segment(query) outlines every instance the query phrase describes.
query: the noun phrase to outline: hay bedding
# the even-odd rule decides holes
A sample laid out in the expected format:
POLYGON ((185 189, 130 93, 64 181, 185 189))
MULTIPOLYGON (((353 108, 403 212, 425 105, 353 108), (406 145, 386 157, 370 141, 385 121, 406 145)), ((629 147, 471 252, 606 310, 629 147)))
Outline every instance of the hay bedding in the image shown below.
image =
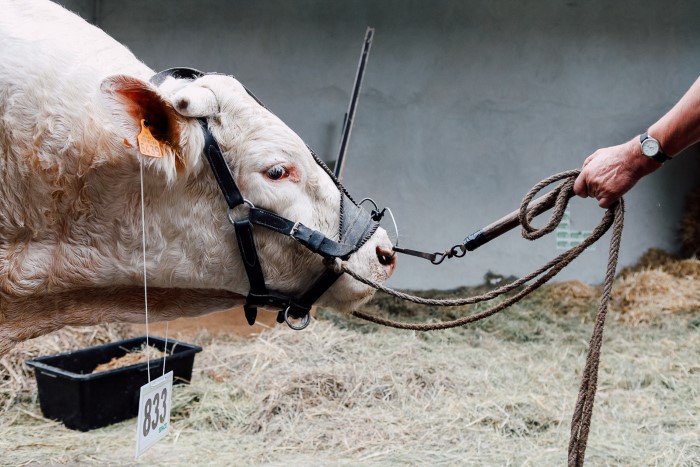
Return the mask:
MULTIPOLYGON (((174 391, 173 433, 136 463, 133 459, 134 420, 83 434, 42 419, 30 382, 0 417, 0 449, 4 464, 84 463, 106 465, 144 464, 185 465, 563 465, 571 414, 590 327, 569 315, 542 327, 535 312, 519 307, 496 319, 496 331, 476 328, 429 334, 418 334, 380 330, 371 332, 343 329, 329 320, 316 321, 306 332, 294 333, 282 327, 263 333, 254 340, 197 338, 206 348, 197 358, 193 384, 174 391), (524 340, 517 334, 538 336, 524 340)), ((614 321, 608 330, 588 456, 589 465, 697 465, 700 461, 700 331, 700 322, 685 316, 666 316, 653 326, 631 327, 614 321)))
POLYGON ((660 250, 652 249, 647 252, 636 266, 621 271, 614 285, 611 307, 614 312, 618 312, 620 318, 633 323, 652 322, 661 314, 674 314, 700 311, 700 262, 697 258, 681 259, 660 250))
MULTIPOLYGON (((133 458, 134 420, 86 433, 74 432, 41 417, 32 376, 19 362, 34 355, 67 350, 66 343, 75 340, 73 347, 95 344, 87 329, 71 329, 22 344, 1 364, 0 452, 6 464, 189 465, 564 465, 570 420, 578 388, 595 301, 585 284, 554 284, 569 303, 569 313, 553 313, 557 300, 534 297, 481 324, 447 332, 419 334, 380 329, 325 313, 304 332, 291 332, 283 326, 266 332, 251 340, 200 335, 194 340, 205 348, 196 358, 193 385, 177 388, 173 395, 173 433, 136 462, 133 458), (580 315, 570 311, 581 304, 580 315)), ((587 456, 587 465, 631 465, 696 466, 700 464, 700 322, 697 313, 657 314, 653 323, 630 326, 628 321, 610 319, 602 358, 599 388, 587 456)), ((109 341, 126 337, 126 330, 101 326, 95 336, 109 341)))
MULTIPOLYGON (((28 396, 35 393, 34 371, 25 365, 25 361, 34 357, 66 352, 83 348, 117 341, 127 337, 131 327, 123 324, 113 324, 88 327, 67 327, 40 338, 27 341, 17 346, 8 354, 0 358, 0 416, 19 400, 23 400, 28 396)), ((0 427, 3 423, 0 419, 0 427)))
POLYGON ((120 357, 116 357, 105 363, 99 364, 91 373, 96 373, 125 367, 145 362, 149 360, 159 359, 163 359, 166 353, 152 346, 147 346, 144 342, 141 347, 133 351, 127 350, 126 354, 120 357))

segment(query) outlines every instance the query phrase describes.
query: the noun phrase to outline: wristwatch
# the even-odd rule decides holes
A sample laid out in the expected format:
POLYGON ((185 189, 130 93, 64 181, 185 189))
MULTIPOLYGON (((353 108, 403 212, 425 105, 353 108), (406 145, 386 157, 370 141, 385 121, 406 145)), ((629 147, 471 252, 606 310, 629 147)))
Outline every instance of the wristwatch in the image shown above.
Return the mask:
POLYGON ((660 163, 663 163, 671 158, 664 153, 662 149, 659 141, 648 134, 648 131, 640 135, 640 140, 641 150, 643 155, 653 159, 660 163))

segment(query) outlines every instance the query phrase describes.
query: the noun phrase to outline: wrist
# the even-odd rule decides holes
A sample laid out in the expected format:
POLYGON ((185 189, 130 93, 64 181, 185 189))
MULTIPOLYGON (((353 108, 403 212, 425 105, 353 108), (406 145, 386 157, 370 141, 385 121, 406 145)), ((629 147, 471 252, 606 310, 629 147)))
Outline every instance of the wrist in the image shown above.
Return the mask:
POLYGON ((645 132, 639 136, 639 140, 642 154, 645 156, 663 164, 671 158, 665 153, 659 140, 647 132, 645 132))
POLYGON ((659 142, 664 151, 665 154, 672 158, 684 149, 683 147, 677 147, 677 144, 673 144, 679 139, 673 137, 672 132, 664 125, 658 122, 648 128, 648 134, 653 135, 659 142))
POLYGON ((663 164, 644 154, 641 147, 639 135, 624 144, 628 147, 626 152, 628 161, 634 168, 634 172, 640 177, 644 176, 661 168, 663 164))

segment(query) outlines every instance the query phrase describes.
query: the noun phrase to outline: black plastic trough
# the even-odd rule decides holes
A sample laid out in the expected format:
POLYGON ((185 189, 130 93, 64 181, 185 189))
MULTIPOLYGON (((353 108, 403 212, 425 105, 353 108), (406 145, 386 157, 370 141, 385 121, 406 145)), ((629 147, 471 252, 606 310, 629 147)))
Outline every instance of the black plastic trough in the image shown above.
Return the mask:
MULTIPOLYGON (((35 369, 41 410, 45 417, 63 422, 67 428, 85 431, 102 427, 134 417, 138 414, 139 390, 148 380, 148 368, 146 362, 96 373, 91 373, 98 365, 140 349, 147 339, 143 336, 61 354, 30 359, 27 364, 35 369)), ((168 354, 165 365, 165 372, 173 371, 174 383, 190 383, 195 354, 201 351, 202 347, 168 339, 167 344, 168 354)), ((155 379, 163 375, 163 358, 149 360, 151 379, 155 379)), ((161 338, 149 336, 149 345, 164 352, 166 341, 161 338)))

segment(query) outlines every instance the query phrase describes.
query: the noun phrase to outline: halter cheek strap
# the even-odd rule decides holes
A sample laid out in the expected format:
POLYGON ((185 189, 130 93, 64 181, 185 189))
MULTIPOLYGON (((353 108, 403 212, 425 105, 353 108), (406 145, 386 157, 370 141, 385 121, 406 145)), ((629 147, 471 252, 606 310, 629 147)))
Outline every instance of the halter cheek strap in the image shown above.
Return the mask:
MULTIPOLYGON (((313 252, 328 258, 337 257, 347 258, 356 248, 352 245, 341 244, 330 239, 320 232, 266 210, 250 206, 248 218, 235 221, 231 220, 235 230, 238 247, 250 286, 244 307, 245 316, 250 326, 255 323, 258 307, 272 307, 279 308, 277 322, 286 322, 292 329, 304 329, 310 321, 310 309, 315 302, 342 274, 326 269, 323 273, 301 297, 294 298, 282 293, 269 290, 266 285, 253 234, 253 225, 258 225, 293 238, 313 252), (295 324, 291 318, 302 320, 300 324, 295 324)), ((205 137, 205 145, 204 152, 230 210, 247 202, 237 186, 220 148, 204 120, 200 120, 205 137)))
MULTIPOLYGON (((244 198, 237 185, 218 143, 209 129, 206 119, 199 119, 204 136, 204 153, 230 210, 244 204, 250 205, 248 217, 240 220, 229 219, 234 226, 238 247, 250 286, 244 310, 249 325, 255 324, 258 306, 279 308, 277 322, 286 322, 294 330, 304 329, 309 324, 311 307, 343 273, 326 269, 307 291, 297 298, 267 288, 254 240, 253 224, 292 238, 314 253, 321 255, 326 259, 347 259, 378 229, 378 222, 371 219, 368 213, 355 204, 313 152, 312 156, 331 177, 341 193, 341 203, 340 242, 336 242, 320 232, 288 219, 265 209, 258 208, 244 198), (296 324, 291 318, 301 319, 301 324, 296 324)), ((157 87, 169 77, 194 80, 206 74, 201 71, 189 68, 172 68, 158 73, 151 78, 151 83, 157 87)), ((261 101, 246 88, 249 95, 265 108, 261 101)))

